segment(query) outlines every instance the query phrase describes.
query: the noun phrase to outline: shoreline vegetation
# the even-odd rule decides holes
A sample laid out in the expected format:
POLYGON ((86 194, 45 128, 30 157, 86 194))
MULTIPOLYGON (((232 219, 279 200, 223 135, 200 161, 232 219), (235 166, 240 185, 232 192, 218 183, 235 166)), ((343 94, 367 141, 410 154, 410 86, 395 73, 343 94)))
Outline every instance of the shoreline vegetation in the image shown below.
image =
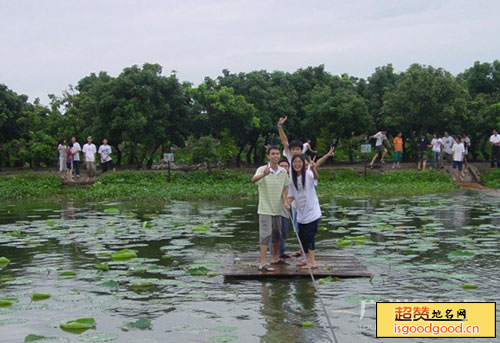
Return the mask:
MULTIPOLYGON (((55 173, 22 173, 0 177, 0 200, 17 199, 44 199, 48 200, 73 199, 90 201, 129 200, 140 201, 155 200, 159 201, 178 200, 207 200, 230 199, 253 197, 257 196, 257 188, 250 181, 253 171, 249 169, 224 169, 222 170, 184 172, 173 172, 170 184, 164 171, 123 171, 100 176, 95 183, 85 186, 64 187, 62 179, 55 173)), ((366 182, 362 173, 344 169, 340 170, 322 169, 320 173, 320 181, 317 189, 319 197, 338 196, 373 196, 418 195, 450 191, 458 188, 447 174, 434 171, 398 171, 383 173, 368 172, 366 182)), ((499 188, 500 171, 495 170, 484 174, 485 186, 499 188)))

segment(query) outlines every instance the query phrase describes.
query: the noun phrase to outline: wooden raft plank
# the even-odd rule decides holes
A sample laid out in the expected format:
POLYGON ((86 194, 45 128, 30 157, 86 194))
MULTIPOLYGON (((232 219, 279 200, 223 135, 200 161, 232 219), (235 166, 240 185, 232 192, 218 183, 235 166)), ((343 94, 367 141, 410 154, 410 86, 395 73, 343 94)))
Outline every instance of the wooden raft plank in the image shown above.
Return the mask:
MULTIPOLYGON (((275 272, 260 272, 257 268, 259 257, 257 254, 245 254, 235 259, 233 264, 225 268, 223 274, 225 279, 254 279, 273 278, 310 277, 308 269, 302 269, 296 265, 297 258, 286 259, 287 265, 273 265, 275 272)), ((342 255, 319 255, 315 257, 319 268, 313 270, 313 274, 318 278, 329 276, 343 278, 366 277, 372 277, 372 274, 354 256, 342 255)))

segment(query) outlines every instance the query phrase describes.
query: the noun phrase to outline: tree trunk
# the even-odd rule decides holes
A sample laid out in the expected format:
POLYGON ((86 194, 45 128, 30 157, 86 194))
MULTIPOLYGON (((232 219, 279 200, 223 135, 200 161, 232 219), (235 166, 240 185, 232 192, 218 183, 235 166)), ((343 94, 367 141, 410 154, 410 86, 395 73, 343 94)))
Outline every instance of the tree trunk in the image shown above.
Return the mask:
POLYGON ((244 148, 244 144, 243 146, 241 146, 236 157, 236 163, 237 167, 240 167, 241 165, 241 155, 244 148))
POLYGON ((121 145, 119 144, 115 145, 114 145, 117 157, 116 166, 121 166, 122 160, 122 153, 119 146, 121 145))
POLYGON ((347 143, 348 147, 348 151, 349 159, 350 162, 353 162, 354 159, 353 158, 352 141, 352 139, 350 138, 347 143))
POLYGON ((160 145, 156 145, 154 149, 153 149, 151 154, 148 160, 146 165, 148 169, 151 169, 152 167, 154 154, 162 144, 158 144, 160 145))
POLYGON ((251 157, 252 151, 254 148, 254 144, 252 143, 249 148, 246 155, 246 159, 247 163, 251 163, 251 157))

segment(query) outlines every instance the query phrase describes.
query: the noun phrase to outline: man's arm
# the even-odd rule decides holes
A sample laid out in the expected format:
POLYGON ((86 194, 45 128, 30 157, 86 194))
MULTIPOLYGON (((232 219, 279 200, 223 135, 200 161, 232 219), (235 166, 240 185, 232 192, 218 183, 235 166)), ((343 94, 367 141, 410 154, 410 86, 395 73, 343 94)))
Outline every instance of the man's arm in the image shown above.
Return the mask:
POLYGON ((278 127, 279 135, 285 151, 289 151, 289 144, 288 139, 284 131, 282 125, 286 122, 287 118, 287 116, 280 118, 278 122, 278 127))
POLYGON ((318 168, 330 157, 334 155, 334 151, 335 147, 332 146, 329 151, 316 162, 316 168, 318 168))
POLYGON ((260 180, 266 176, 270 173, 270 169, 269 168, 265 168, 264 172, 262 174, 254 175, 251 180, 254 183, 260 180))

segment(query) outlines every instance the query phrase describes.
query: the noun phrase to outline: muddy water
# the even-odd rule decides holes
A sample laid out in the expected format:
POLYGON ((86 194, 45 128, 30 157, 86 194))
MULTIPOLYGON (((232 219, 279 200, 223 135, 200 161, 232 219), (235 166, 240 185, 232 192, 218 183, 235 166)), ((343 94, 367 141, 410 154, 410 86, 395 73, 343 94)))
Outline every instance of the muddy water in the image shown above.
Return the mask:
MULTIPOLYGON (((152 203, 52 203, 40 202, 0 203, 0 255, 12 261, 0 271, 0 299, 13 298, 12 306, 0 307, 0 342, 18 343, 31 333, 46 337, 44 342, 329 342, 329 335, 317 296, 309 280, 240 281, 225 283, 219 272, 239 254, 256 251, 258 235, 256 200, 240 201, 152 203), (62 331, 59 323, 84 317, 94 317, 96 328, 77 333, 62 331), (138 257, 123 261, 113 261, 110 254, 121 249, 135 250, 138 257), (33 292, 50 294, 51 298, 41 301, 30 301, 33 292), (107 262, 109 271, 97 270, 94 265, 107 262), (314 322, 314 328, 302 328, 304 321, 314 322)), ((385 342, 375 337, 375 301, 497 301, 500 287, 500 198, 488 194, 461 191, 455 193, 406 198, 376 199, 321 199, 323 217, 317 239, 317 251, 340 252, 357 256, 375 276, 372 280, 365 278, 323 282, 320 287, 339 342, 385 342), (367 240, 342 248, 336 243, 348 235, 367 235, 367 240), (462 283, 476 284, 477 290, 463 289, 462 283)), ((299 248, 293 236, 289 238, 287 251, 299 248)), ((440 339, 440 342, 460 342, 456 339, 440 339)), ((429 342, 416 339, 411 342, 429 342)))

